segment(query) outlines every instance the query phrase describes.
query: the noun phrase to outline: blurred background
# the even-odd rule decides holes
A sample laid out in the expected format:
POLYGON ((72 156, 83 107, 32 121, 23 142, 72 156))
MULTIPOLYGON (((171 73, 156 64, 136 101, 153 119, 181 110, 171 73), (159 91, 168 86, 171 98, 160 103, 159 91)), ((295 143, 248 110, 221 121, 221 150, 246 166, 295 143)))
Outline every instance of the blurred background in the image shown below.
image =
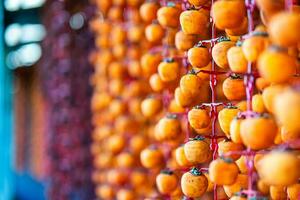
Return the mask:
POLYGON ((22 200, 63 199, 93 199, 93 186, 90 179, 91 165, 91 159, 89 154, 90 134, 91 127, 90 122, 90 100, 91 90, 89 86, 89 76, 91 72, 91 68, 87 59, 93 44, 93 39, 88 27, 88 20, 93 14, 93 9, 86 0, 2 0, 0 6, 0 32, 1 36, 0 47, 0 194, 0 200, 7 200, 18 199, 22 200))

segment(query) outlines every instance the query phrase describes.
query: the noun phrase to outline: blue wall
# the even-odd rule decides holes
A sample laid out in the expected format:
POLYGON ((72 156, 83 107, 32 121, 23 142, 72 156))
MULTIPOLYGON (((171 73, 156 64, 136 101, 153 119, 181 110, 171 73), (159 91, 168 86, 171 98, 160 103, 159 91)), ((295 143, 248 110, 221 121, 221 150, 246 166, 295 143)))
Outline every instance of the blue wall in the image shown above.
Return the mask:
POLYGON ((13 175, 12 171, 13 167, 13 148, 12 143, 13 145, 12 115, 13 111, 12 104, 12 72, 5 65, 3 39, 3 6, 1 1, 0 6, 0 66, 0 200, 11 200, 13 195, 13 175))

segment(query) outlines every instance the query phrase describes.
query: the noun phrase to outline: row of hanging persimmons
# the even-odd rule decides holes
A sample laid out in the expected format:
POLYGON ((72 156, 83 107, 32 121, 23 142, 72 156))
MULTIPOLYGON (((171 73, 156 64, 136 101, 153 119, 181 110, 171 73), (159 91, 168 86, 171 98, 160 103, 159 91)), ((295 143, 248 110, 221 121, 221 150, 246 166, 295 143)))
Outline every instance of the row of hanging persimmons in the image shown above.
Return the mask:
POLYGON ((93 116, 92 122, 95 128, 92 134, 93 140, 91 151, 94 157, 94 172, 92 178, 96 185, 96 194, 99 199, 135 200, 140 199, 213 199, 214 184, 217 184, 218 199, 243 200, 249 198, 243 190, 247 190, 249 178, 254 179, 254 194, 257 198, 266 197, 276 200, 287 199, 300 199, 300 163, 299 158, 300 120, 300 92, 298 75, 300 43, 300 7, 281 0, 255 0, 256 7, 254 11, 255 27, 249 34, 248 27, 247 6, 243 0, 219 0, 213 3, 207 0, 190 0, 182 7, 183 1, 174 1, 166 2, 135 0, 94 0, 97 11, 89 26, 95 34, 96 50, 89 56, 95 70, 90 82, 94 89, 91 105, 93 116), (216 100, 221 103, 217 108, 219 113, 216 126, 218 139, 218 158, 213 160, 210 136, 214 128, 209 106, 211 99, 210 84, 215 84, 216 100), (246 89, 248 66, 252 62, 252 74, 255 79, 251 103, 252 111, 247 113, 246 89), (254 152, 254 171, 250 177, 248 159, 243 153, 248 148, 254 152), (212 21, 215 25, 217 42, 212 48, 210 41, 212 21), (216 83, 211 82, 212 59, 216 65, 216 83))

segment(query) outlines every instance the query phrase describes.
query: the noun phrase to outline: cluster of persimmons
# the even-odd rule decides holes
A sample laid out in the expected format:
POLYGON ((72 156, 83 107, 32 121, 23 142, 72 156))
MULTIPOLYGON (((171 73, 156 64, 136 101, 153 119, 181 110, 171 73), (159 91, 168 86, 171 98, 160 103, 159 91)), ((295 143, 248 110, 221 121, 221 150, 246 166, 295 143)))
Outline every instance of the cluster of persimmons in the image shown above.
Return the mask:
POLYGON ((174 0, 166 1, 148 0, 92 0, 97 11, 89 26, 95 35, 95 50, 89 58, 95 69, 90 81, 94 91, 91 103, 94 129, 92 135, 93 141, 91 149, 94 159, 94 170, 92 178, 96 186, 96 194, 99 199, 135 200, 142 199, 225 199, 238 200, 270 198, 276 200, 290 199, 295 200, 300 199, 300 83, 299 75, 300 35, 300 6, 289 0, 174 0))

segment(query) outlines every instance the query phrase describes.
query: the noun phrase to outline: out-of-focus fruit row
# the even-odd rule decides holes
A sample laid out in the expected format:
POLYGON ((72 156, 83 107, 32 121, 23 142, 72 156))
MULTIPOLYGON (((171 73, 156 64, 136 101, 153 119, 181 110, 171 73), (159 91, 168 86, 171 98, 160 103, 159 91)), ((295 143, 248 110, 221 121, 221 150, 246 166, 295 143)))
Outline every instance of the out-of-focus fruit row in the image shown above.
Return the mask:
POLYGON ((90 81, 94 89, 91 105, 94 129, 91 150, 94 157, 94 168, 93 179, 96 184, 96 194, 99 199, 135 200, 140 199, 228 199, 236 200, 269 198, 274 200, 289 199, 300 199, 300 162, 299 158, 300 140, 300 81, 299 77, 300 25, 300 6, 290 0, 214 0, 162 1, 124 0, 93 0, 98 12, 90 23, 90 27, 95 34, 96 49, 89 58, 94 67, 94 73, 90 81))

